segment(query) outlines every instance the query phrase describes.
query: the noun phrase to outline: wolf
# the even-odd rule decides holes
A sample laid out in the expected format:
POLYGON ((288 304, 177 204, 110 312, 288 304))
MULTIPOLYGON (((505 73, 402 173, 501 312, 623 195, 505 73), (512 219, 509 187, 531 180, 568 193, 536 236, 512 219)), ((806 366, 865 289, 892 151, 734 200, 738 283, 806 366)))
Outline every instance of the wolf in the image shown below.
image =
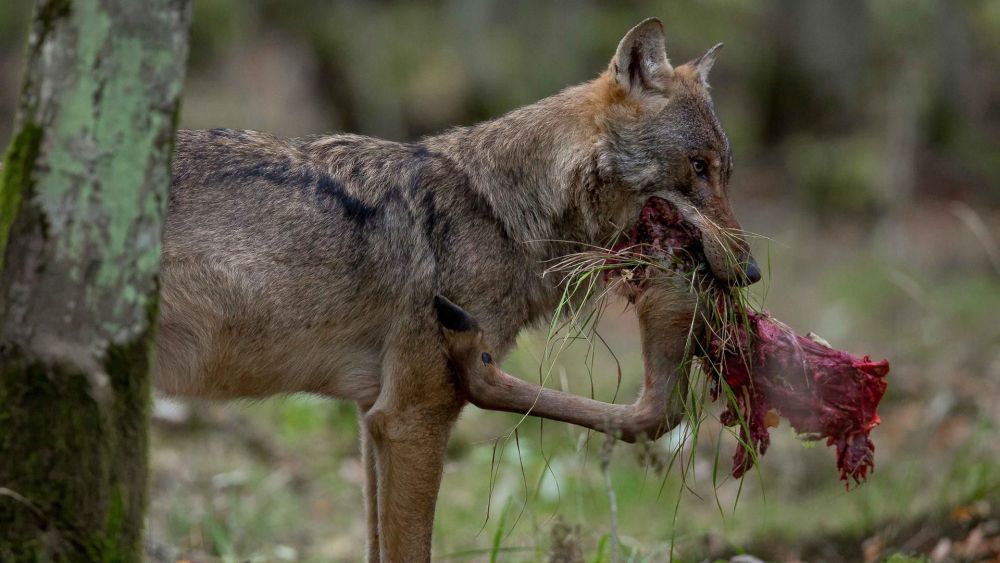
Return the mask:
MULTIPOLYGON (((468 400, 488 408, 529 412, 537 403, 543 415, 597 428, 624 430, 623 437, 656 433, 649 420, 663 425, 662 396, 647 394, 631 412, 551 391, 543 402, 523 400, 538 389, 513 388, 494 371, 479 375, 490 384, 472 385, 477 373, 455 349, 488 349, 491 362, 502 359, 522 329, 552 314, 563 291, 558 281, 541 275, 547 261, 592 245, 604 245, 633 223, 649 197, 668 199, 699 231, 710 271, 723 283, 750 284, 761 277, 729 203, 728 186, 733 167, 730 145, 713 109, 707 78, 721 44, 687 64, 673 67, 666 56, 663 26, 656 18, 643 21, 624 35, 606 71, 594 79, 487 122, 404 143, 348 134, 284 140, 261 132, 218 129, 178 132, 162 254, 161 297, 154 382, 163 393, 222 400, 302 392, 355 402, 359 409, 368 527, 367 557, 371 561, 427 561, 430 557, 432 525, 447 436, 468 400), (448 334, 474 334, 476 338, 447 338, 448 334)), ((668 359, 685 334, 690 304, 675 287, 639 316, 669 347, 661 356, 668 359)), ((672 373, 675 364, 648 365, 647 372, 672 373)))

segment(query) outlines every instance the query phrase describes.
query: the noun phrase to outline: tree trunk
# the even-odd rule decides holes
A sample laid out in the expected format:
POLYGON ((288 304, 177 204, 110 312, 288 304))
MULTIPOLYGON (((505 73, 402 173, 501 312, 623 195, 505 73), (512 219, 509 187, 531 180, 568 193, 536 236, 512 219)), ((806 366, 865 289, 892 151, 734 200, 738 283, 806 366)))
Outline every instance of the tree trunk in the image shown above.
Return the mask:
POLYGON ((0 560, 140 561, 146 481, 151 339, 155 324, 161 231, 169 184, 169 164, 186 55, 189 18, 188 0, 39 0, 36 8, 17 123, 0 178, 0 560))

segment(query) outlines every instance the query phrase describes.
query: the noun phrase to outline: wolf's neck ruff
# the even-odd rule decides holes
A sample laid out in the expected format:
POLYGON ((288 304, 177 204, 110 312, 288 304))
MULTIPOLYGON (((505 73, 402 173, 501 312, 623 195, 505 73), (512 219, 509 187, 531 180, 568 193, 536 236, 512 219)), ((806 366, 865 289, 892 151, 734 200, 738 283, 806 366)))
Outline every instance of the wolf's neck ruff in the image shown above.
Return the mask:
POLYGON ((601 222, 587 206, 590 197, 598 198, 596 169, 597 131, 593 90, 601 88, 596 82, 576 86, 531 105, 517 109, 497 119, 469 127, 456 129, 425 140, 427 146, 449 156, 470 179, 470 188, 486 199, 498 220, 526 246, 526 250, 539 262, 565 254, 573 242, 587 244, 601 244, 616 226, 609 221, 601 222))

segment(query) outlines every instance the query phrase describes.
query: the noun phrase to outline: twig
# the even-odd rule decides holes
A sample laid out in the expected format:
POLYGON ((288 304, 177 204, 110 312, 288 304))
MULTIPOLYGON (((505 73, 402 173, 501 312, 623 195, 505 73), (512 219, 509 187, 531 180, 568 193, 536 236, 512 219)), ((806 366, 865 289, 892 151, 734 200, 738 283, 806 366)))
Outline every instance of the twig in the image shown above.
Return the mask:
POLYGON ((611 478, 609 468, 612 453, 616 440, 614 434, 608 433, 601 451, 601 470, 604 476, 607 491, 609 499, 610 519, 610 540, 612 563, 620 563, 620 551, 618 533, 618 513, 616 495, 611 478))
POLYGON ((46 519, 43 511, 28 499, 15 491, 4 487, 0 487, 0 496, 5 496, 11 498, 27 507, 38 519, 44 522, 46 519))
POLYGON ((987 256, 990 261, 995 273, 1000 274, 1000 250, 998 250, 997 243, 993 238, 988 227, 979 214, 967 204, 960 202, 956 202, 952 204, 952 211, 954 215, 958 217, 977 239, 982 246, 987 256))

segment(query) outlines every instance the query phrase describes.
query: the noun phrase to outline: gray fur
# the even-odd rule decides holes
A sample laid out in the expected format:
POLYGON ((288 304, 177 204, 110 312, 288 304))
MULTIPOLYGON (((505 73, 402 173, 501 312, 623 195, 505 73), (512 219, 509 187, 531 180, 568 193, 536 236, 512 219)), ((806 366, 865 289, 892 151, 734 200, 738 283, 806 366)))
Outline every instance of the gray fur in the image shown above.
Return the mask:
POLYGON ((549 316, 562 290, 541 275, 546 261, 583 247, 569 243, 603 244, 632 221, 647 198, 654 195, 666 197, 694 215, 710 215, 716 191, 693 189, 687 160, 694 153, 713 155, 719 184, 726 184, 732 167, 729 145, 705 92, 677 77, 660 91, 632 91, 620 106, 603 106, 600 78, 492 121, 407 144, 351 135, 285 140, 260 132, 227 130, 179 131, 163 258, 163 290, 158 383, 168 391, 221 397, 305 390, 368 402, 377 394, 380 359, 391 325, 405 322, 416 332, 431 331, 433 295, 440 293, 463 306, 482 323, 492 349, 503 355, 523 328, 549 316), (643 113, 636 117, 625 113, 638 103, 643 113))
POLYGON ((726 233, 739 227, 729 206, 727 186, 732 167, 729 143, 717 119, 700 72, 690 64, 672 68, 667 61, 659 20, 647 20, 624 36, 606 74, 482 125, 460 128, 410 144, 346 134, 287 140, 254 131, 179 131, 163 250, 160 317, 154 383, 168 393, 214 398, 256 397, 304 391, 357 402, 364 416, 362 433, 368 479, 369 559, 429 558, 430 528, 446 437, 465 400, 456 383, 436 314, 448 299, 466 309, 482 330, 485 348, 502 358, 524 327, 548 318, 562 294, 556 277, 542 277, 547 261, 592 245, 606 244, 635 220, 645 202, 653 195, 671 200, 700 230, 709 264, 720 279, 738 278, 725 250, 748 257, 742 238, 726 233), (706 160, 711 171, 700 178, 691 167, 694 158, 706 160))

